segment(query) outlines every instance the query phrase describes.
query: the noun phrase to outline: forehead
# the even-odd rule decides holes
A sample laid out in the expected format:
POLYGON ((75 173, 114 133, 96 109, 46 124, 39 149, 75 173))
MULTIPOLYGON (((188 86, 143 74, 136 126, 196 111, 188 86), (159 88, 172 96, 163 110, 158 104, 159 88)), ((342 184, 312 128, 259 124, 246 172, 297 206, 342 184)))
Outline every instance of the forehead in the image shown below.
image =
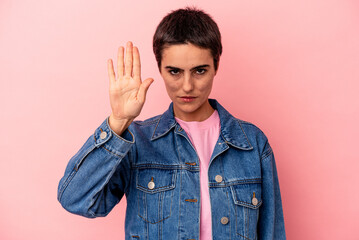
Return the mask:
POLYGON ((190 44, 183 44, 171 45, 167 47, 163 50, 161 64, 164 67, 169 66, 176 67, 184 69, 189 68, 196 66, 207 64, 211 66, 213 65, 213 58, 210 49, 201 48, 189 43, 190 44))

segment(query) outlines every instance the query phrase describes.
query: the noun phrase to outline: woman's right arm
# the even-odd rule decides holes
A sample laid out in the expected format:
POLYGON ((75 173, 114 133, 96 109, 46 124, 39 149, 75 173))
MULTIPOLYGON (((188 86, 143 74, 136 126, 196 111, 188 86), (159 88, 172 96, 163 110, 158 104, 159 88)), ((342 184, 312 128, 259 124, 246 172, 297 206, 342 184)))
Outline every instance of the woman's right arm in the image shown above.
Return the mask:
POLYGON ((98 127, 93 135, 89 138, 78 152, 72 157, 67 166, 63 177, 60 181, 58 189, 58 199, 64 208, 73 213, 91 218, 99 216, 106 216, 120 200, 126 191, 130 174, 131 150, 134 145, 135 139, 133 135, 128 128, 131 123, 139 114, 144 104, 147 91, 153 79, 149 78, 142 82, 140 76, 140 59, 138 49, 128 42, 126 49, 126 58, 124 62, 124 48, 120 47, 118 53, 117 78, 115 75, 112 60, 108 60, 108 70, 110 81, 110 100, 112 111, 111 115, 98 127))
POLYGON ((121 137, 111 130, 106 119, 95 131, 88 139, 78 152, 71 158, 66 168, 65 173, 60 182, 58 188, 58 199, 63 207, 70 212, 76 214, 91 218, 102 216, 106 216, 119 201, 127 190, 128 181, 130 178, 130 164, 133 152, 134 138, 129 130, 125 130, 121 137))

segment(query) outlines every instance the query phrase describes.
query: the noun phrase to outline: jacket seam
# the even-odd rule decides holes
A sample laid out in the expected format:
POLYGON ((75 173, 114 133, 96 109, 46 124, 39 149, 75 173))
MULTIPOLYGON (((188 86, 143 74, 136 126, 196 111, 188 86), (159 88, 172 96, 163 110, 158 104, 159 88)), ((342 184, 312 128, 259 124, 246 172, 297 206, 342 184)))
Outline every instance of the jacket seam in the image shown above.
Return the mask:
POLYGON ((92 146, 84 155, 79 161, 75 163, 75 167, 73 168, 71 173, 61 186, 58 198, 59 201, 61 201, 63 195, 63 191, 64 192, 71 181, 76 174, 80 166, 84 160, 88 155, 95 147, 96 146, 92 146))
POLYGON ((134 121, 135 124, 142 126, 147 126, 152 124, 158 121, 159 116, 156 117, 156 118, 152 120, 140 121, 134 121))
POLYGON ((262 179, 260 178, 255 178, 251 179, 239 180, 228 182, 224 182, 220 184, 216 183, 209 183, 209 186, 212 187, 226 187, 235 185, 246 184, 253 184, 262 183, 262 179))
MULTIPOLYGON (((103 183, 103 188, 102 188, 94 194, 94 196, 99 193, 107 186, 111 179, 118 166, 121 161, 123 157, 121 158, 121 156, 117 155, 118 154, 112 153, 115 155, 119 157, 120 157, 118 160, 117 158, 117 162, 111 171, 109 175, 111 175, 111 177, 106 176, 108 177, 107 178, 104 184, 103 183)), ((90 204, 88 212, 90 212, 94 215, 92 216, 107 216, 110 211, 112 210, 115 205, 111 208, 109 212, 103 211, 105 212, 100 213, 96 213, 89 209, 94 206, 95 200, 93 197, 91 200, 91 204, 90 204)), ((116 204, 120 201, 117 197, 116 199, 116 204)), ((111 153, 109 150, 102 146, 101 147, 103 148, 111 153)))
POLYGON ((156 131, 160 121, 163 115, 164 114, 162 114, 157 121, 157 123, 153 132, 151 139, 153 139, 155 136, 154 135, 156 131))
POLYGON ((265 152, 262 156, 260 161, 262 162, 269 156, 273 153, 273 151, 271 147, 270 150, 265 152))
POLYGON ((250 142, 247 136, 247 135, 244 130, 242 126, 242 124, 237 118, 237 121, 240 126, 242 131, 245 136, 248 143, 251 149, 252 147, 253 149, 253 147, 250 142))

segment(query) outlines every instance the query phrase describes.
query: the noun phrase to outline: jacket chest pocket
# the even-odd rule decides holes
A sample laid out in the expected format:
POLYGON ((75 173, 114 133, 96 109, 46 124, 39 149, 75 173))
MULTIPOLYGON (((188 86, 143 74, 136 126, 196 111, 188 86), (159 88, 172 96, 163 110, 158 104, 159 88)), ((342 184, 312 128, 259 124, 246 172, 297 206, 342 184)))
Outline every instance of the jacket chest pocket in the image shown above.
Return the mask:
POLYGON ((253 240, 257 239, 257 226, 259 215, 259 208, 262 204, 261 193, 261 183, 247 183, 245 184, 239 184, 230 186, 234 202, 235 207, 236 229, 236 234, 242 239, 249 240, 253 240))
POLYGON ((163 221, 171 216, 172 203, 176 179, 176 170, 172 170, 156 168, 148 168, 144 169, 138 169, 136 179, 137 196, 138 210, 138 214, 141 218, 150 223, 154 224, 163 221))

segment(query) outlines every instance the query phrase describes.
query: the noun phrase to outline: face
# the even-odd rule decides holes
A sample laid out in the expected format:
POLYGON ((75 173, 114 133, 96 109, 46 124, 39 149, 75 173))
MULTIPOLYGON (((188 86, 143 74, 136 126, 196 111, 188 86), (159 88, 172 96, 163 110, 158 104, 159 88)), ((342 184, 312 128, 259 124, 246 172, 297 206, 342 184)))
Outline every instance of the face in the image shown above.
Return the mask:
POLYGON ((185 121, 202 121, 208 118, 214 111, 208 102, 208 98, 211 91, 214 77, 217 74, 214 68, 213 57, 209 49, 203 49, 191 44, 181 44, 177 45, 171 45, 163 50, 161 64, 161 72, 166 88, 168 94, 173 103, 173 108, 175 116, 185 121))

